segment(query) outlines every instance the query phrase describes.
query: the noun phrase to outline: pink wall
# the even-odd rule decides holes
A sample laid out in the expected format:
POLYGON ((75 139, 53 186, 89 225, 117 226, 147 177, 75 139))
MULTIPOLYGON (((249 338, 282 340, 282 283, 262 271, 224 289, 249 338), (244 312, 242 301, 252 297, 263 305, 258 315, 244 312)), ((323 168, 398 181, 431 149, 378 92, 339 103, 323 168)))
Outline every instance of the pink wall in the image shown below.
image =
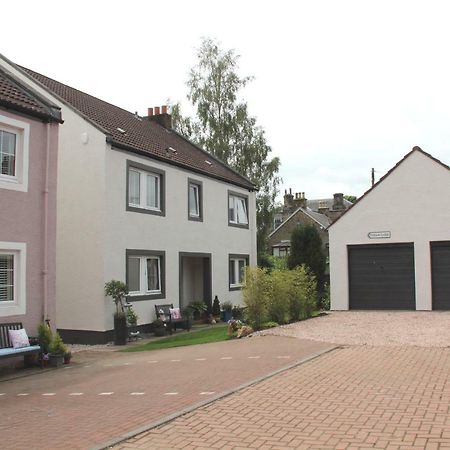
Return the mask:
POLYGON ((49 125, 50 147, 49 174, 48 214, 48 317, 53 327, 55 326, 55 300, 56 217, 57 146, 58 142, 58 124, 47 125, 38 119, 5 111, 0 108, 0 114, 15 119, 28 123, 30 127, 29 154, 28 193, 4 189, 0 189, 0 241, 23 242, 27 243, 26 288, 26 315, 2 317, 0 312, 0 323, 21 321, 26 329, 29 335, 36 335, 37 325, 43 320, 44 306, 44 278, 43 274, 44 266, 44 197, 47 142, 47 129, 49 125))

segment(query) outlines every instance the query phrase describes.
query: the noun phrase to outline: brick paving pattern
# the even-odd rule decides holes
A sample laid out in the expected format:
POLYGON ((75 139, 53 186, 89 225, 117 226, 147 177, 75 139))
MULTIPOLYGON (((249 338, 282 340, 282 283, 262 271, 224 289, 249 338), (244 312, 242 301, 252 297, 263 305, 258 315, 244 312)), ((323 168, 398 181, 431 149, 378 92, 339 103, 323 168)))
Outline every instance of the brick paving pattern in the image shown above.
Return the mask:
POLYGON ((80 449, 88 449, 168 415, 207 399, 211 395, 226 391, 295 362, 319 351, 331 348, 328 344, 281 337, 258 337, 248 339, 140 353, 92 352, 86 356, 76 355, 75 362, 70 369, 60 369, 27 377, 0 382, 0 410, 3 416, 0 422, 1 450, 80 449))
POLYGON ((388 347, 358 347, 339 349, 181 417, 167 424, 137 436, 117 446, 115 450, 136 449, 320 449, 360 450, 365 449, 450 449, 450 348, 388 347))

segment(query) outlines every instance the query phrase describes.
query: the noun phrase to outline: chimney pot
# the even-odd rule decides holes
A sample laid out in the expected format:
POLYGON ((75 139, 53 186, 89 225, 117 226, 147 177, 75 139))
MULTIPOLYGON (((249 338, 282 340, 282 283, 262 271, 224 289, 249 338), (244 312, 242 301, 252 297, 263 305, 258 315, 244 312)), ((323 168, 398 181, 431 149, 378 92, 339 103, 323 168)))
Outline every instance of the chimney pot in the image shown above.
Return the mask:
POLYGON ((155 110, 155 115, 159 115, 160 113, 160 108, 161 107, 157 106, 153 109, 155 110))
POLYGON ((162 114, 167 114, 167 105, 163 105, 161 108, 162 110, 162 114))
POLYGON ((292 190, 293 189, 289 188, 289 194, 292 195, 292 190))
POLYGON ((150 117, 154 115, 154 111, 153 108, 148 108, 148 116, 150 117))

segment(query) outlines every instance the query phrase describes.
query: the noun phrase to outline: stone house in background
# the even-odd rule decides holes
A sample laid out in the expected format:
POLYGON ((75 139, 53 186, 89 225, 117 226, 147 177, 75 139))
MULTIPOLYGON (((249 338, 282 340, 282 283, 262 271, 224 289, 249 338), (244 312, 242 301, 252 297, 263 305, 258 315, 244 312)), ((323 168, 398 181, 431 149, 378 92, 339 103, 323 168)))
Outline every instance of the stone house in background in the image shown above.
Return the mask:
POLYGON ((166 107, 149 108, 147 116, 141 116, 111 104, 0 57, 0 64, 6 67, 23 83, 60 107, 65 121, 59 131, 57 204, 58 208, 56 266, 56 324, 64 341, 74 343, 102 343, 112 340, 114 304, 104 293, 105 282, 115 279, 125 281, 131 290, 128 299, 139 317, 138 324, 144 330, 155 318, 155 304, 171 304, 184 308, 192 301, 202 301, 209 305, 216 294, 221 301, 228 300, 237 305, 242 302, 243 269, 248 265, 256 265, 256 188, 250 181, 173 130, 166 107))
POLYGON ((270 233, 268 241, 272 256, 286 257, 290 252, 291 240, 290 242, 292 232, 299 226, 312 225, 316 227, 320 234, 327 256, 328 254, 328 233, 327 229, 331 223, 346 211, 353 204, 344 198, 342 193, 338 193, 332 198, 310 200, 306 199, 304 192, 292 194, 292 190, 285 191, 284 200, 282 211, 275 215, 274 224, 274 230, 270 233))
POLYGON ((29 88, 0 64, 0 208, 1 212, 0 217, 0 322, 21 322, 30 335, 35 335, 40 322, 47 319, 54 327, 55 321, 55 256, 56 234, 56 200, 58 133, 59 124, 62 123, 60 108, 50 101, 29 88))

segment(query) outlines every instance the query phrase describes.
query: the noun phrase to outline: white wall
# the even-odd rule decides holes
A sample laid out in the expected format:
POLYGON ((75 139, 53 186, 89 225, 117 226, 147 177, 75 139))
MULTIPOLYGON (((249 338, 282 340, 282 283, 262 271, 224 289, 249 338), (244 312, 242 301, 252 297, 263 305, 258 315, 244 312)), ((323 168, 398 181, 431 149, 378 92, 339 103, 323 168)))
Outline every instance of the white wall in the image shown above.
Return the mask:
POLYGON ((56 326, 61 329, 104 330, 105 301, 104 294, 103 253, 105 202, 105 156, 106 144, 105 135, 28 77, 15 69, 0 58, 0 64, 4 66, 18 78, 29 85, 41 95, 61 107, 64 123, 59 126, 57 193, 56 283, 56 326))
POLYGON ((349 306, 349 294, 347 245, 413 242, 415 253, 416 292, 416 310, 430 310, 432 306, 431 283, 430 241, 450 240, 450 171, 437 163, 419 151, 415 151, 397 167, 397 168, 329 229, 331 306, 332 310, 347 310, 349 306), (368 239, 368 233, 374 231, 391 231, 391 239, 368 239))
MULTIPOLYGON (((166 300, 146 300, 133 302, 139 318, 139 323, 148 323, 154 319, 154 304, 166 302, 179 305, 179 252, 211 253, 212 273, 212 298, 217 294, 221 302, 227 300, 239 304, 242 300, 241 291, 229 291, 228 280, 228 255, 233 253, 250 254, 250 265, 256 265, 256 218, 255 193, 249 192, 236 186, 127 152, 112 149, 108 152, 106 163, 106 201, 105 280, 114 279, 125 280, 125 249, 162 250, 166 251, 166 300), (126 211, 126 163, 127 159, 165 171, 166 211, 165 217, 126 211), (250 225, 248 230, 228 226, 228 189, 249 196, 250 225), (203 222, 188 221, 188 177, 202 182, 203 196, 203 222)), ((112 328, 112 304, 110 313, 105 314, 105 329, 112 328)))

